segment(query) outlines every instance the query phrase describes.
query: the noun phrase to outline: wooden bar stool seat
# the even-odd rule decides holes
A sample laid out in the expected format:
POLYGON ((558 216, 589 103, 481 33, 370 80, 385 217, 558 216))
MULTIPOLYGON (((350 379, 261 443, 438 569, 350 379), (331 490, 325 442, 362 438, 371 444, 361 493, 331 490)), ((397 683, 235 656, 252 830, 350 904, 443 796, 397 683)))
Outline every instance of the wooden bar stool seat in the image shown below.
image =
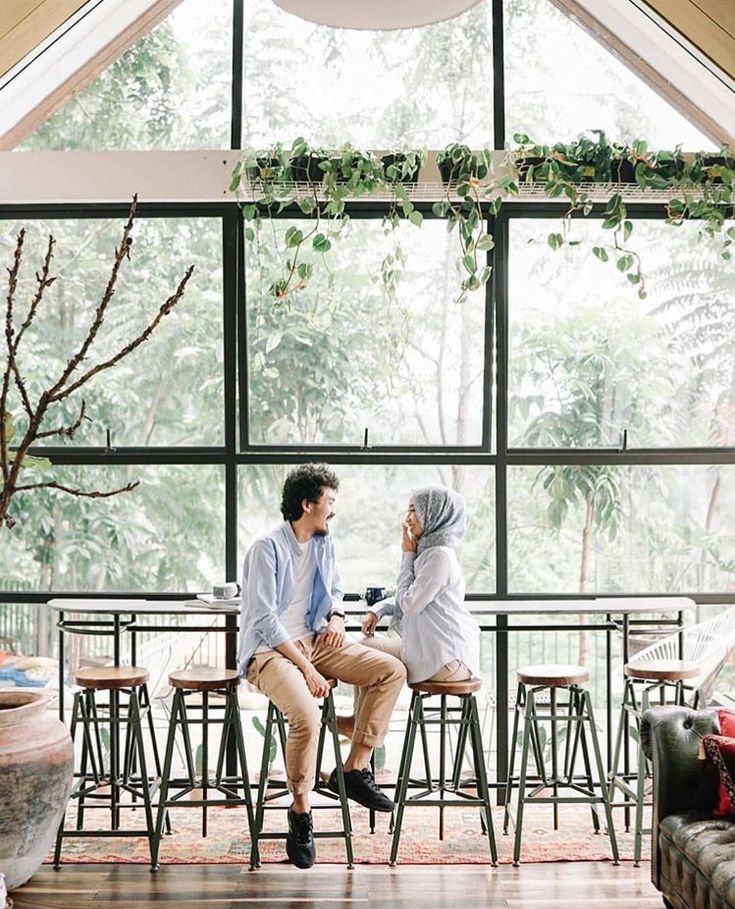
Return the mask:
POLYGON ((558 805, 565 803, 589 804, 594 831, 599 834, 601 827, 598 810, 603 808, 614 863, 618 864, 619 858, 608 789, 589 691, 584 686, 589 678, 589 671, 581 665, 543 665, 525 666, 517 671, 518 685, 511 738, 508 783, 503 828, 505 834, 511 820, 513 791, 517 789, 513 865, 519 864, 522 841, 522 828, 525 806, 534 803, 547 803, 553 805, 553 827, 558 829, 558 805), (521 754, 520 769, 517 775, 514 770, 519 739, 521 754), (529 757, 532 753, 537 774, 529 774, 529 757), (583 773, 576 773, 576 766, 580 752, 583 760, 583 773), (564 744, 563 760, 560 760, 559 747, 564 744), (549 724, 549 735, 543 724, 549 724))
POLYGON ((74 677, 76 684, 82 688, 100 690, 124 689, 139 686, 147 683, 149 674, 146 668, 131 666, 118 666, 116 667, 88 667, 77 670, 74 677))
POLYGON ((416 683, 410 683, 408 687, 413 691, 430 694, 443 695, 441 694, 458 696, 473 693, 479 691, 482 686, 482 680, 475 677, 466 680, 442 682, 429 680, 416 683))
POLYGON ((390 864, 395 865, 397 860, 404 812, 410 806, 433 806, 439 808, 439 839, 444 839, 444 808, 477 806, 480 810, 481 830, 487 836, 491 863, 498 863, 480 721, 475 694, 483 686, 480 678, 472 677, 461 681, 427 681, 408 683, 413 693, 396 784, 395 807, 390 864), (438 774, 432 771, 427 732, 431 727, 439 727, 439 759, 438 774), (424 764, 422 777, 412 776, 414 748, 417 734, 421 737, 424 764), (470 779, 462 779, 462 769, 469 742, 475 775, 470 779), (453 726, 458 730, 456 749, 453 761, 447 755, 448 733, 453 726), (459 705, 448 705, 447 698, 458 698, 459 705), (439 706, 429 701, 439 697, 439 706), (409 794, 409 786, 418 791, 409 794))
POLYGON ((169 675, 169 683, 174 691, 161 782, 157 817, 151 852, 151 870, 158 871, 158 858, 164 822, 168 822, 169 808, 198 806, 202 809, 202 836, 207 837, 208 808, 218 806, 234 807, 240 805, 246 806, 248 828, 252 836, 254 816, 238 696, 239 676, 235 670, 216 667, 201 667, 175 671, 169 675), (171 775, 177 731, 181 733, 187 776, 179 778, 171 775), (209 736, 210 726, 222 726, 215 770, 210 774, 210 751, 209 736), (191 730, 197 726, 201 726, 201 743, 195 754, 192 744, 191 730), (230 742, 234 745, 235 759, 233 768, 226 767, 230 742))
POLYGON ((169 674, 169 683, 172 688, 196 691, 210 691, 223 689, 239 684, 239 677, 236 670, 206 667, 201 667, 193 669, 180 670, 169 674))
POLYGON ((567 665, 545 664, 525 667, 517 670, 517 679, 525 685, 547 687, 566 687, 572 685, 584 685, 589 679, 589 672, 585 667, 578 665, 567 665))
POLYGON ((681 660, 659 660, 640 663, 633 661, 626 664, 624 668, 624 674, 629 678, 654 681, 676 682, 696 678, 699 674, 699 669, 695 664, 681 660))

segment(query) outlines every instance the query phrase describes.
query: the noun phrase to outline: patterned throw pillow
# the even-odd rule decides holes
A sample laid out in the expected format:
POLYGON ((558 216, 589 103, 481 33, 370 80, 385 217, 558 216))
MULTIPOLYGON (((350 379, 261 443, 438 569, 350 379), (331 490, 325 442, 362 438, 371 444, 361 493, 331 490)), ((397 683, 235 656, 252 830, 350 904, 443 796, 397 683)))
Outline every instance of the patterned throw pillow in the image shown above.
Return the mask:
POLYGON ((717 768, 719 775, 718 804, 713 811, 713 816, 720 817, 728 815, 735 815, 735 714, 725 710, 718 710, 718 717, 721 731, 720 735, 707 735, 703 737, 703 744, 706 755, 714 764, 717 768))

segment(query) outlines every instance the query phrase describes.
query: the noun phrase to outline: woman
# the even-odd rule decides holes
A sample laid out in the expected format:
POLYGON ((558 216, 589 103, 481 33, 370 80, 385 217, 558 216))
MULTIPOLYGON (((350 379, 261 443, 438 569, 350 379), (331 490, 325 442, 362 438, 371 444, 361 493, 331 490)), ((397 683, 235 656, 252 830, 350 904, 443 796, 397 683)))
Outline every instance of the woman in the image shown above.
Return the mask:
MULTIPOLYGON (((409 498, 407 515, 402 527, 402 557, 395 598, 374 604, 363 619, 362 628, 364 636, 361 643, 400 658, 407 667, 408 682, 431 681, 460 681, 479 675, 479 628, 464 602, 465 587, 456 552, 465 532, 465 504, 462 496, 444 487, 432 486, 414 490, 409 498), (386 615, 393 616, 387 634, 375 636, 376 624, 386 615)), ((354 716, 338 716, 337 725, 341 734, 350 737, 354 724, 354 716)), ((356 689, 355 712, 359 708, 365 689, 356 689)))
POLYGON ((407 517, 402 526, 402 556, 393 612, 400 617, 400 638, 373 639, 379 617, 387 613, 386 605, 378 603, 363 620, 363 632, 368 640, 363 642, 369 646, 372 638, 378 647, 400 657, 407 667, 408 681, 461 681, 479 675, 479 628, 464 601, 465 586, 456 552, 465 532, 465 504, 462 496, 444 487, 431 486, 415 489, 409 499, 407 517))

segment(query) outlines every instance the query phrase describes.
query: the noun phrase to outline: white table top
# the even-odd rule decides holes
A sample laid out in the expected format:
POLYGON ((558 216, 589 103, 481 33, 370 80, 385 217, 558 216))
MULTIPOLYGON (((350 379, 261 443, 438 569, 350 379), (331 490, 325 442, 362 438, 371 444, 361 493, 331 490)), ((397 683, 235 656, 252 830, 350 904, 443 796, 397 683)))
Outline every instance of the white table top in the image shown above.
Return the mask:
POLYGON ((165 600, 90 598, 54 598, 48 601, 48 605, 55 611, 72 612, 81 614, 134 615, 172 615, 176 614, 207 615, 239 615, 240 609, 238 605, 209 607, 204 602, 192 600, 165 600))
MULTIPOLYGON (((639 596, 635 597, 600 597, 574 600, 570 599, 479 600, 468 603, 472 612, 491 615, 604 615, 608 614, 617 615, 648 613, 675 613, 681 610, 696 607, 693 599, 681 596, 639 596)), ((195 600, 178 600, 166 601, 139 599, 83 598, 53 598, 47 602, 53 610, 85 614, 130 615, 172 615, 177 614, 238 615, 240 610, 237 605, 208 608, 203 602, 198 606, 195 600)), ((347 601, 344 605, 349 614, 360 614, 365 610, 364 601, 347 601)))

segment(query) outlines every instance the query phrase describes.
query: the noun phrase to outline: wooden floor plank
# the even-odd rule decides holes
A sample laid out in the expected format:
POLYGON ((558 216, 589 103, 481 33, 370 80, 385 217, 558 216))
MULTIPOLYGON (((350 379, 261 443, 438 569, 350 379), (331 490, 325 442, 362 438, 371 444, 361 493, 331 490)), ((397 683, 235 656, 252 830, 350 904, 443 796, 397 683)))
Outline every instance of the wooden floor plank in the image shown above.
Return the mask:
POLYGON ((341 909, 361 909, 371 903, 387 909, 456 909, 460 906, 493 909, 619 909, 660 909, 663 902, 650 882, 648 866, 635 869, 629 861, 617 867, 608 862, 570 862, 511 866, 445 865, 359 866, 350 872, 344 866, 322 865, 305 872, 286 865, 268 866, 251 873, 245 865, 168 865, 154 875, 144 865, 67 865, 58 873, 44 867, 25 887, 14 891, 15 909, 96 909, 106 904, 117 909, 154 909, 166 905, 183 909, 243 909, 260 904, 268 909, 341 909))

